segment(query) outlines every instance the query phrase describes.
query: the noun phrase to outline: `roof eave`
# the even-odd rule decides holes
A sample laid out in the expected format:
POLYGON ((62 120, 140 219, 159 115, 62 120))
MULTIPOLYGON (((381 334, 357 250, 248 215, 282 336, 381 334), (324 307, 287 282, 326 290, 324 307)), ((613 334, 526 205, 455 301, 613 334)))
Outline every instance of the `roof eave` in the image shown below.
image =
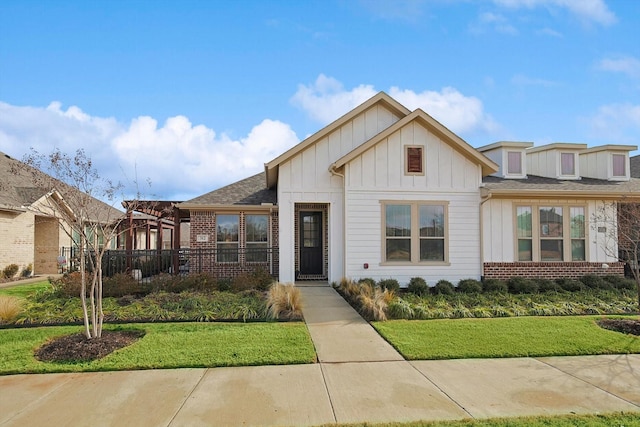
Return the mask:
POLYGON ((560 199, 599 200, 640 200, 640 194, 629 193, 628 191, 621 191, 617 192, 605 191, 596 192, 592 191, 558 190, 538 189, 534 190, 520 189, 493 189, 484 187, 488 193, 492 198, 533 199, 560 199))
POLYGON ((277 210, 278 206, 274 204, 267 203, 258 205, 226 204, 197 204, 181 203, 176 206, 181 209, 192 211, 268 211, 277 210))

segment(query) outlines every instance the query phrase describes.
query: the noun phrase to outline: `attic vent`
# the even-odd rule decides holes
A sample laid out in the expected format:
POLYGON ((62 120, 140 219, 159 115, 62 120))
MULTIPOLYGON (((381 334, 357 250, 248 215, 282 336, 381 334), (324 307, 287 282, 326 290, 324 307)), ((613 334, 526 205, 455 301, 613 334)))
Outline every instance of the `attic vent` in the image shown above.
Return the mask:
POLYGON ((423 147, 407 146, 406 149, 406 174, 423 174, 423 147))

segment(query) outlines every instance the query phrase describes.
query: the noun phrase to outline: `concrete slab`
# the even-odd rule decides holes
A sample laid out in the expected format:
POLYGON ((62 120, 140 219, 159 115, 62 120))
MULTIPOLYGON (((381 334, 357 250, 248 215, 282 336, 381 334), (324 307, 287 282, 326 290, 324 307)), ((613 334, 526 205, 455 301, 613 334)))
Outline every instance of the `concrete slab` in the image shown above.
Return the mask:
POLYGON ((570 374, 617 396, 637 405, 640 411, 640 354, 626 355, 585 356, 573 357, 551 357, 537 359, 562 371, 570 374))
POLYGON ((78 374, 48 374, 46 375, 20 375, 0 376, 0 424, 14 417, 21 412, 28 410, 29 406, 37 403, 40 399, 44 399, 49 395, 68 382, 78 376, 78 374))
POLYGON ((184 405, 182 409, 172 422, 170 426, 288 426, 321 425, 335 422, 332 409, 319 365, 294 365, 290 366, 270 366, 210 369, 184 405))
POLYGON ((331 287, 308 287, 301 290, 304 305, 302 311, 310 334, 315 346, 319 362, 324 363, 386 361, 399 361, 405 359, 387 342, 331 287))
POLYGON ((431 361, 416 361, 411 363, 456 402, 463 407, 475 418, 494 417, 507 417, 529 415, 551 415, 575 413, 597 413, 623 411, 637 411, 638 407, 611 394, 535 359, 526 358, 516 359, 486 359, 431 361))
POLYGON ((470 418, 468 414, 422 376, 407 362, 397 362, 352 363, 344 364, 323 364, 322 367, 338 423, 385 422, 396 422, 426 420, 446 420, 470 418))
POLYGON ((28 406, 6 422, 6 426, 78 426, 82 425, 101 426, 131 425, 140 426, 157 426, 168 425, 183 403, 205 373, 205 369, 182 369, 178 370, 159 370, 86 373, 80 374, 63 383, 52 393, 45 396, 28 406))

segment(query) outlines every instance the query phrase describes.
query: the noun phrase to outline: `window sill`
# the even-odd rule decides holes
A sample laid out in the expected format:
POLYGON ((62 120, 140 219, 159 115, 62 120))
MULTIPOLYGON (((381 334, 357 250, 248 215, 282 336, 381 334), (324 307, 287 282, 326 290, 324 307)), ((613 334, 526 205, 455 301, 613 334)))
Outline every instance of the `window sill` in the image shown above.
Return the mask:
POLYGON ((430 261, 432 262, 424 261, 419 262, 397 261, 386 261, 378 264, 381 266, 451 266, 450 262, 444 261, 430 261))

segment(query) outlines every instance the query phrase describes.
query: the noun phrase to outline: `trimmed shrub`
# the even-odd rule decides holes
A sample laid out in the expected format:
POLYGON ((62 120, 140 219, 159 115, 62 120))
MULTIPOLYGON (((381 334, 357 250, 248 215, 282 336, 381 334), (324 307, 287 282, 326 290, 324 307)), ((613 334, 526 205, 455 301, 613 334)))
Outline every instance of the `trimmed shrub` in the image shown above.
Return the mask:
POLYGON ((399 282, 395 279, 388 278, 390 279, 383 279, 378 282, 378 286, 382 289, 384 290, 385 289, 394 292, 398 292, 400 288, 399 282))
POLYGON ((150 284, 142 283, 135 279, 130 274, 124 273, 119 273, 107 278, 103 278, 103 297, 114 297, 118 298, 127 295, 131 295, 144 296, 151 292, 151 288, 150 284))
POLYGON ((556 279, 556 283, 564 290, 570 292, 575 292, 583 290, 585 287, 583 283, 577 280, 568 278, 560 278, 556 279))
POLYGON ((28 264, 20 273, 21 277, 30 277, 32 273, 33 269, 33 268, 32 264, 28 264))
POLYGON ((508 288, 510 293, 517 294, 523 294, 538 293, 538 288, 537 283, 532 280, 526 278, 520 277, 512 277, 508 282, 508 288))
POLYGON ((426 295, 428 292, 429 288, 426 282, 423 278, 419 277, 414 277, 410 279, 408 285, 408 289, 407 287, 408 292, 419 296, 426 295))
POLYGON ((374 287, 376 286, 376 281, 372 278, 360 278, 357 283, 361 285, 366 284, 371 286, 374 287))
POLYGON ((216 287, 218 291, 223 292, 230 291, 232 288, 232 283, 231 279, 227 278, 221 278, 223 279, 218 279, 216 282, 216 287))
MULTIPOLYGON (((262 268, 258 268, 253 271, 240 274, 231 280, 230 290, 233 292, 240 292, 251 289, 262 291, 267 291, 275 281, 266 269, 262 268)), ((207 289, 217 289, 217 281, 216 285, 208 286, 207 289)))
POLYGON ((610 275, 606 276, 603 276, 603 279, 612 285, 614 288, 618 289, 637 290, 637 285, 635 280, 620 276, 610 275))
POLYGON ((62 297, 79 297, 81 288, 81 276, 80 272, 73 272, 69 273, 66 273, 58 279, 50 279, 50 282, 53 288, 56 295, 62 297))
POLYGON ((552 280, 548 279, 541 278, 539 279, 535 279, 535 281, 538 285, 538 288, 539 292, 558 292, 563 290, 559 284, 552 280))
POLYGON ((474 293, 482 293, 482 283, 475 279, 463 279, 458 282, 457 289, 460 292, 469 294, 474 293))
POLYGON ((452 295, 455 293, 455 289, 452 283, 444 279, 440 279, 432 289, 433 293, 435 294, 452 295))
POLYGON ((580 281, 587 287, 593 289, 603 289, 610 290, 614 288, 609 282, 605 281, 602 277, 594 275, 585 275, 580 278, 580 281))
POLYGON ((506 283, 498 279, 487 279, 482 282, 482 287, 483 291, 488 293, 492 292, 497 293, 508 293, 508 287, 506 283))
POLYGON ((4 278, 10 279, 14 277, 18 272, 20 267, 16 264, 9 264, 2 270, 2 274, 4 278))

